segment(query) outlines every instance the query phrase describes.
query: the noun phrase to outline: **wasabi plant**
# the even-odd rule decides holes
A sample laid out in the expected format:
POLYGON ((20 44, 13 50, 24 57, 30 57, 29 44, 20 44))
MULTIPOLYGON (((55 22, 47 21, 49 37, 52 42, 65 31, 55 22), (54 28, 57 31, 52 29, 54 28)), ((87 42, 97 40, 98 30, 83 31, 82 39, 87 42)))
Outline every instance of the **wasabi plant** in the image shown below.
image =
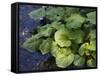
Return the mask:
POLYGON ((28 51, 32 52, 36 51, 40 51, 43 55, 50 53, 55 58, 55 62, 57 66, 57 67, 62 68, 66 68, 72 65, 76 66, 77 67, 96 67, 96 10, 94 9, 86 8, 88 9, 81 8, 63 7, 47 6, 49 7, 42 7, 35 10, 29 13, 30 18, 35 19, 33 20, 38 20, 45 17, 45 19, 49 20, 49 22, 47 22, 43 25, 37 25, 37 26, 33 32, 32 36, 26 40, 23 44, 23 47, 27 49, 28 51))

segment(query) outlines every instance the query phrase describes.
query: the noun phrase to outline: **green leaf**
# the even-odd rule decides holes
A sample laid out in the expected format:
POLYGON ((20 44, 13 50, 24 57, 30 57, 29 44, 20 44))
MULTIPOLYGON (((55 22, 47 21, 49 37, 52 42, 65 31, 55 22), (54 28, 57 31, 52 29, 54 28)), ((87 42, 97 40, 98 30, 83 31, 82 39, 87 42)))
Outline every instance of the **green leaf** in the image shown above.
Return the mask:
POLYGON ((38 33, 42 32, 48 28, 51 28, 50 24, 47 24, 43 26, 37 26, 37 31, 38 33))
POLYGON ((64 25, 59 22, 55 21, 53 23, 52 21, 51 27, 57 30, 62 29, 60 28, 64 28, 64 25))
POLYGON ((51 50, 51 54, 55 57, 57 57, 57 53, 59 52, 60 48, 60 46, 59 48, 57 44, 54 40, 52 43, 51 50))
POLYGON ((82 57, 84 55, 87 50, 88 52, 87 45, 90 45, 87 43, 85 43, 81 45, 78 52, 79 52, 79 53, 82 57))
POLYGON ((32 37, 27 39, 23 44, 23 47, 27 49, 29 50, 27 51, 33 52, 38 49, 43 39, 38 39, 37 41, 33 35, 32 37))
POLYGON ((65 21, 67 22, 66 27, 69 28, 77 28, 81 27, 81 25, 85 22, 85 18, 83 17, 79 14, 73 14, 65 21))
POLYGON ((55 39, 55 40, 60 47, 69 47, 71 44, 71 42, 68 38, 68 34, 70 34, 66 31, 68 30, 62 29, 60 31, 59 29, 56 33, 55 31, 55 37, 54 35, 55 39))
POLYGON ((72 53, 70 48, 60 48, 58 52, 57 53, 56 57, 68 56, 68 55, 72 53))
POLYGON ((59 53, 58 51, 58 54, 56 58, 56 62, 57 66, 61 68, 65 68, 71 65, 74 59, 74 54, 72 53, 71 52, 69 49, 61 49, 59 53))
POLYGON ((48 7, 46 13, 46 17, 51 20, 58 21, 61 19, 62 19, 62 17, 64 14, 64 9, 60 7, 54 7, 50 6, 52 7, 48 7))
POLYGON ((96 52, 95 51, 91 53, 91 55, 95 60, 96 58, 96 52))
POLYGON ((55 31, 53 28, 47 28, 47 29, 41 32, 41 33, 43 36, 48 37, 52 35, 55 31))
POLYGON ((79 8, 67 7, 64 8, 65 12, 64 16, 67 17, 68 17, 72 14, 79 13, 79 8))
POLYGON ((39 48, 42 54, 48 54, 46 53, 50 52, 51 48, 52 39, 50 38, 49 38, 45 40, 43 40, 43 41, 39 48))
POLYGON ((38 34, 41 34, 39 35, 46 37, 50 37, 53 33, 54 35, 55 29, 53 28, 48 24, 44 26, 42 26, 39 28, 38 29, 38 34))
POLYGON ((90 44, 87 48, 91 51, 96 51, 96 41, 95 40, 91 40, 90 43, 90 44))
POLYGON ((87 66, 92 67, 96 67, 96 61, 91 58, 92 59, 87 60, 87 66))
POLYGON ((74 31, 70 33, 70 36, 73 41, 74 39, 74 42, 78 44, 83 43, 84 33, 83 31, 79 30, 74 30, 74 31))
POLYGON ((94 29, 90 31, 88 36, 90 40, 97 38, 96 37, 96 30, 94 29))
POLYGON ((75 55, 74 62, 72 63, 76 66, 83 66, 85 63, 85 58, 78 55, 75 55))
POLYGON ((45 10, 44 8, 38 8, 40 9, 33 10, 33 11, 29 13, 29 16, 33 19, 39 19, 45 16, 46 15, 45 10))
POLYGON ((91 22, 89 23, 96 24, 96 11, 93 12, 91 12, 87 14, 87 18, 89 18, 87 20, 91 22))
POLYGON ((91 52, 96 51, 96 46, 95 42, 97 41, 93 40, 95 41, 90 41, 90 43, 85 43, 80 46, 79 51, 78 51, 81 56, 85 55, 84 54, 88 56, 91 55, 91 52))

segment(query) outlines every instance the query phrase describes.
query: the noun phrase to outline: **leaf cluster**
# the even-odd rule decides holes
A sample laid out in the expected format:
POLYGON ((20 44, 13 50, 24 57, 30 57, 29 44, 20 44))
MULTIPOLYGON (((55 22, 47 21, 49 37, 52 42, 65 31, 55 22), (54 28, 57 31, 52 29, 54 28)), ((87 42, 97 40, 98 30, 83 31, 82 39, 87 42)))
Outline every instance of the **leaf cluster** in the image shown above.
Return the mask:
POLYGON ((55 58, 56 65, 61 68, 66 68, 71 65, 73 65, 77 67, 85 67, 83 66, 90 67, 95 67, 96 65, 96 12, 93 8, 93 11, 89 11, 85 10, 83 11, 87 11, 84 13, 80 11, 84 9, 79 8, 65 7, 61 7, 50 6, 46 7, 42 7, 36 10, 29 13, 29 15, 32 19, 39 20, 39 19, 44 17, 49 20, 50 20, 51 23, 48 23, 42 26, 37 26, 35 31, 37 32, 31 36, 33 37, 28 38, 23 44, 23 47, 27 49, 29 50, 27 51, 33 52, 37 50, 39 50, 43 55, 49 53, 55 58))

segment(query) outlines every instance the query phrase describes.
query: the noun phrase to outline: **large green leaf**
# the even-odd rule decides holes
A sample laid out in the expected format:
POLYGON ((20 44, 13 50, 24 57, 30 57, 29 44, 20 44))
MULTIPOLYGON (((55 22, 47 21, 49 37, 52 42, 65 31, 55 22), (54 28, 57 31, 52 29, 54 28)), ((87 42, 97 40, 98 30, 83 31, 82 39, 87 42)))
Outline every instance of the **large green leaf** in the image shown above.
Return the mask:
POLYGON ((94 29, 90 31, 88 36, 90 40, 91 39, 95 39, 96 37, 96 30, 94 29))
POLYGON ((38 30, 37 28, 39 36, 50 37, 53 33, 54 35, 55 29, 50 26, 52 25, 47 24, 47 25, 39 27, 38 26, 38 30))
POLYGON ((87 60, 87 65, 90 67, 96 67, 96 61, 95 60, 91 58, 92 59, 87 60))
POLYGON ((51 50, 51 54, 55 57, 57 57, 57 53, 59 52, 60 48, 57 44, 57 42, 53 41, 52 43, 51 50))
POLYGON ((97 41, 93 40, 95 41, 90 41, 90 43, 85 43, 80 46, 79 51, 78 51, 81 56, 85 55, 83 54, 87 55, 91 55, 91 52, 95 51, 94 52, 96 51, 96 46, 95 42, 97 41))
POLYGON ((43 26, 37 26, 37 32, 39 33, 47 29, 47 28, 51 28, 50 24, 47 24, 43 26))
POLYGON ((43 39, 37 39, 39 40, 35 39, 35 37, 33 35, 32 37, 28 39, 23 43, 23 47, 27 49, 28 49, 28 51, 32 52, 38 49, 43 39))
POLYGON ((46 15, 45 10, 44 8, 38 8, 40 9, 33 10, 33 11, 29 13, 29 16, 34 19, 39 19, 45 16, 46 15))
POLYGON ((60 48, 58 52, 57 51, 57 56, 56 57, 68 56, 68 55, 72 53, 70 48, 60 48))
POLYGON ((64 9, 60 7, 54 7, 50 6, 52 7, 48 7, 46 11, 46 17, 51 20, 55 20, 54 21, 56 20, 57 21, 61 19, 62 19, 62 17, 64 14, 64 9))
POLYGON ((87 20, 91 22, 89 23, 96 24, 96 11, 92 12, 91 12, 87 14, 88 19, 87 20))
POLYGON ((64 25, 59 22, 55 21, 53 23, 52 21, 51 27, 57 30, 62 29, 60 28, 64 28, 64 25))
POLYGON ((43 36, 48 37, 52 35, 55 31, 53 28, 48 28, 41 32, 41 33, 43 36))
POLYGON ((77 28, 81 27, 85 20, 86 19, 79 14, 73 14, 68 18, 66 20, 67 24, 66 25, 67 28, 77 28))
POLYGON ((85 58, 78 55, 75 55, 74 62, 72 63, 76 66, 83 66, 85 63, 85 58))
POLYGON ((91 53, 91 55, 95 60, 96 58, 96 52, 95 51, 91 53))
POLYGON ((95 40, 91 40, 89 46, 87 48, 92 51, 96 51, 96 41, 95 40))
POLYGON ((64 16, 67 17, 68 17, 72 14, 79 13, 79 8, 67 7, 64 8, 65 13, 64 16))
POLYGON ((74 59, 74 54, 70 52, 72 51, 69 49, 61 48, 57 55, 56 59, 56 63, 58 67, 63 68, 65 68, 71 65, 74 59))
POLYGON ((62 29, 60 31, 59 29, 56 33, 55 31, 55 37, 54 35, 55 39, 55 40, 60 47, 69 47, 71 44, 71 42, 68 38, 68 34, 70 34, 66 31, 68 30, 62 29))
POLYGON ((90 44, 87 43, 85 43, 81 45, 78 52, 79 52, 79 53, 82 57, 85 53, 86 52, 88 51, 87 46, 90 44))
POLYGON ((45 40, 43 40, 43 41, 39 48, 42 54, 48 54, 46 53, 50 52, 51 48, 52 39, 50 38, 49 38, 45 40))
POLYGON ((78 44, 83 43, 84 36, 84 32, 80 30, 75 30, 70 33, 70 37, 73 41, 74 39, 74 42, 78 44))

